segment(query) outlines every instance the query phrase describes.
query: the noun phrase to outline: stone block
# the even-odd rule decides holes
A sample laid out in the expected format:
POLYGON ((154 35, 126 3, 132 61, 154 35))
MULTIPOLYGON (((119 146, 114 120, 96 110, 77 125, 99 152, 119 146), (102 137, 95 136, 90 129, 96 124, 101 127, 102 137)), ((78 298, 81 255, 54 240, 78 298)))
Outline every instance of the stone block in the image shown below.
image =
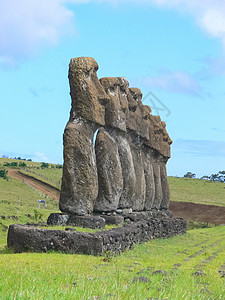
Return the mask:
POLYGON ((66 225, 69 218, 69 215, 61 213, 51 213, 48 218, 47 220, 47 224, 49 225, 60 226, 64 226, 66 225))
POLYGON ((53 230, 42 229, 29 226, 15 224, 9 226, 7 244, 9 248, 13 248, 15 252, 39 252, 58 251, 66 253, 78 254, 101 255, 103 254, 103 244, 102 239, 99 235, 95 234, 85 233, 73 231, 53 230))
POLYGON ((114 215, 116 216, 112 215, 111 216, 105 215, 101 215, 101 217, 105 220, 105 224, 108 225, 114 224, 116 225, 123 224, 124 221, 124 217, 121 215, 114 215))
POLYGON ((67 223, 67 225, 75 226, 79 227, 97 229, 104 229, 105 227, 105 219, 101 218, 103 217, 95 216, 83 216, 71 215, 68 220, 67 223))

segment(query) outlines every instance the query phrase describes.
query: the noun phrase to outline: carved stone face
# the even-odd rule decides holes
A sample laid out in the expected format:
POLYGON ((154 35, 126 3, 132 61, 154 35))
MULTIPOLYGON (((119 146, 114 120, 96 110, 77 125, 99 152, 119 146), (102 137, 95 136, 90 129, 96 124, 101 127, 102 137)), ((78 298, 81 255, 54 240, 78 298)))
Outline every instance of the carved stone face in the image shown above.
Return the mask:
POLYGON ((101 78, 100 81, 110 99, 108 103, 106 104, 105 115, 105 121, 106 125, 114 127, 119 129, 123 131, 126 131, 126 116, 128 109, 128 103, 125 92, 125 87, 128 83, 125 78, 111 77, 104 77, 106 78, 101 78))
POLYGON ((93 58, 85 57, 71 59, 69 67, 69 78, 71 93, 72 103, 71 116, 70 118, 72 122, 76 117, 80 117, 95 123, 99 125, 105 125, 105 106, 109 99, 104 89, 100 83, 97 76, 98 64, 93 58))
POLYGON ((149 111, 142 103, 142 94, 139 88, 129 88, 129 93, 130 95, 129 100, 131 96, 133 101, 129 101, 129 112, 128 125, 127 125, 129 129, 134 131, 144 139, 148 139, 149 137, 149 133, 147 117, 149 113, 149 111))
POLYGON ((151 114, 149 120, 148 118, 149 126, 149 140, 145 141, 145 145, 155 149, 160 153, 166 158, 168 159, 170 156, 170 145, 172 144, 172 140, 170 139, 168 134, 166 130, 166 126, 165 122, 161 121, 161 120, 160 116, 152 116, 151 114))

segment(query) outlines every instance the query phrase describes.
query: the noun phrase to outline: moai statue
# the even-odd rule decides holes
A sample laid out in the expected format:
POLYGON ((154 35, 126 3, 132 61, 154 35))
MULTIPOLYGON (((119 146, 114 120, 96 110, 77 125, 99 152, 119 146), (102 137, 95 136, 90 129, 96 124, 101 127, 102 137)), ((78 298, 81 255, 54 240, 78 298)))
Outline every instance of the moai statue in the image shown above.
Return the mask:
POLYGON ((154 177, 155 191, 155 195, 154 200, 152 205, 152 209, 158 209, 159 211, 162 200, 163 195, 162 192, 161 178, 160 171, 160 164, 161 166, 160 159, 160 134, 162 133, 162 129, 160 125, 161 120, 159 116, 151 116, 151 123, 152 121, 150 136, 150 144, 154 150, 153 153, 152 157, 153 171, 154 177))
MULTIPOLYGON (((105 118, 106 124, 105 129, 108 130, 104 134, 108 141, 108 151, 114 155, 114 161, 119 160, 118 167, 114 166, 110 175, 105 174, 106 179, 110 179, 113 188, 111 194, 107 199, 113 199, 110 201, 111 205, 111 210, 115 210, 117 208, 131 208, 135 189, 136 180, 132 157, 129 144, 126 138, 126 116, 128 109, 128 103, 125 92, 125 86, 129 86, 127 80, 123 78, 111 77, 101 78, 100 81, 110 99, 105 108, 105 118), (120 175, 119 168, 121 168, 121 177, 120 175)), ((96 144, 96 149, 97 163, 102 161, 102 154, 104 151, 97 145, 98 137, 97 135, 96 144)), ((102 202, 101 198, 105 197, 106 193, 100 197, 98 197, 94 209, 99 210, 98 206, 102 207, 102 202)), ((100 134, 103 135, 103 130, 100 134)))
POLYGON ((167 178, 167 174, 166 165, 167 161, 170 156, 170 145, 172 142, 169 137, 166 131, 164 122, 162 122, 159 116, 150 116, 149 131, 150 132, 149 139, 146 143, 149 147, 153 149, 152 158, 153 171, 154 177, 155 191, 155 195, 154 200, 152 204, 152 209, 168 209, 170 193, 169 195, 169 186, 167 178))
POLYGON ((168 134, 166 130, 166 126, 165 122, 161 122, 162 129, 161 138, 161 155, 159 161, 160 159, 160 173, 161 177, 162 195, 162 199, 161 203, 160 208, 163 209, 167 210, 169 207, 170 196, 170 192, 167 174, 167 170, 166 166, 167 162, 171 155, 170 154, 170 145, 172 144, 172 140, 170 139, 168 134))
POLYGON ((116 142, 104 128, 100 128, 97 135, 95 145, 96 160, 97 164, 98 175, 99 189, 97 198, 94 207, 94 211, 103 212, 108 212, 115 211, 118 206, 123 187, 123 183, 122 170, 119 157, 118 146, 116 142))
POLYGON ((169 187, 167 179, 166 166, 167 161, 170 156, 170 146, 172 142, 167 133, 164 122, 157 116, 152 116, 150 108, 142 104, 142 92, 136 88, 130 88, 127 80, 122 77, 110 78, 103 78, 99 81, 97 75, 98 65, 93 58, 80 57, 70 60, 69 78, 72 102, 70 117, 64 132, 64 160, 63 175, 59 206, 62 212, 78 215, 87 215, 93 212, 109 212, 114 211, 118 208, 130 208, 134 211, 140 211, 154 209, 167 209, 169 204, 169 187), (97 130, 97 135, 94 148, 94 137, 97 130))
POLYGON ((99 66, 93 58, 81 57, 72 59, 69 66, 69 80, 71 92, 72 103, 72 107, 69 121, 66 126, 64 133, 64 159, 63 174, 60 198, 59 206, 61 211, 64 212, 79 215, 87 215, 93 212, 94 203, 98 194, 98 179, 96 161, 93 140, 95 131, 101 126, 105 126, 105 110, 104 106, 109 99, 98 79, 96 72, 99 66))
POLYGON ((146 182, 145 178, 144 165, 142 157, 142 145, 145 138, 148 138, 148 128, 146 120, 143 119, 142 106, 143 106, 141 101, 142 97, 142 94, 140 90, 136 88, 130 88, 127 92, 128 96, 129 94, 128 100, 129 112, 127 118, 127 135, 131 150, 135 172, 136 178, 136 182, 134 199, 132 207, 133 211, 143 211, 144 209, 146 194, 146 182))
POLYGON ((153 158, 154 150, 152 147, 151 141, 150 139, 152 138, 150 133, 152 132, 151 115, 151 110, 149 106, 143 105, 142 110, 142 115, 143 119, 147 120, 148 134, 148 138, 145 139, 143 144, 142 147, 142 157, 144 169, 146 185, 146 197, 145 201, 144 210, 151 210, 153 203, 155 199, 155 184, 153 168, 153 158))

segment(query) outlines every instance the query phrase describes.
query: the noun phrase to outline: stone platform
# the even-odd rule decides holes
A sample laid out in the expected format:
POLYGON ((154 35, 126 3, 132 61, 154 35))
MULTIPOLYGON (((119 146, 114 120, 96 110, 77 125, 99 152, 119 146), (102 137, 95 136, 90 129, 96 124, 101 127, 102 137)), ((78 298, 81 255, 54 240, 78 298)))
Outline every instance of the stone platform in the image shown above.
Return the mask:
POLYGON ((47 223, 48 225, 57 226, 67 226, 65 225, 76 226, 85 228, 100 229, 104 229, 106 225, 119 225, 125 222, 134 222, 146 220, 150 218, 159 218, 159 219, 163 218, 168 217, 172 218, 173 216, 171 211, 167 210, 153 210, 148 211, 134 212, 122 209, 120 213, 113 212, 106 214, 98 214, 86 216, 81 216, 69 214, 61 213, 51 213, 48 218, 47 223))
POLYGON ((110 251, 115 254, 119 254, 128 249, 132 249, 137 243, 141 243, 158 238, 168 238, 177 235, 184 234, 186 231, 186 223, 185 219, 164 217, 165 218, 151 218, 147 220, 139 221, 116 228, 110 230, 100 231, 93 233, 85 233, 72 230, 55 230, 43 229, 32 226, 14 224, 9 227, 7 242, 8 247, 14 249, 15 252, 40 252, 57 251, 65 253, 96 255, 104 255, 105 251, 110 251))

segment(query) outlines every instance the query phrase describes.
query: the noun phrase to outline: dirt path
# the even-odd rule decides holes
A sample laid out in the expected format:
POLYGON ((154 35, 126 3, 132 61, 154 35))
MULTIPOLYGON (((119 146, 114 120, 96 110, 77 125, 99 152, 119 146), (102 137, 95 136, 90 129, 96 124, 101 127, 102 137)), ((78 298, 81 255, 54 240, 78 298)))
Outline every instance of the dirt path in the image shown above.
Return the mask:
POLYGON ((8 174, 9 176, 17 179, 24 182, 26 184, 42 192, 43 193, 48 195, 53 198, 57 200, 59 200, 60 192, 58 189, 46 183, 31 176, 23 174, 19 170, 13 169, 8 169, 8 174))
MULTIPOLYGON (((221 207, 212 205, 208 205, 198 204, 186 202, 172 202, 171 200, 169 209, 174 213, 174 217, 181 217, 187 220, 191 220, 199 222, 206 222, 214 224, 225 224, 225 207, 221 207)), ((20 171, 15 169, 8 169, 8 175, 12 177, 20 180, 27 184, 57 200, 59 200, 60 192, 58 189, 31 176, 20 173, 20 171)))

